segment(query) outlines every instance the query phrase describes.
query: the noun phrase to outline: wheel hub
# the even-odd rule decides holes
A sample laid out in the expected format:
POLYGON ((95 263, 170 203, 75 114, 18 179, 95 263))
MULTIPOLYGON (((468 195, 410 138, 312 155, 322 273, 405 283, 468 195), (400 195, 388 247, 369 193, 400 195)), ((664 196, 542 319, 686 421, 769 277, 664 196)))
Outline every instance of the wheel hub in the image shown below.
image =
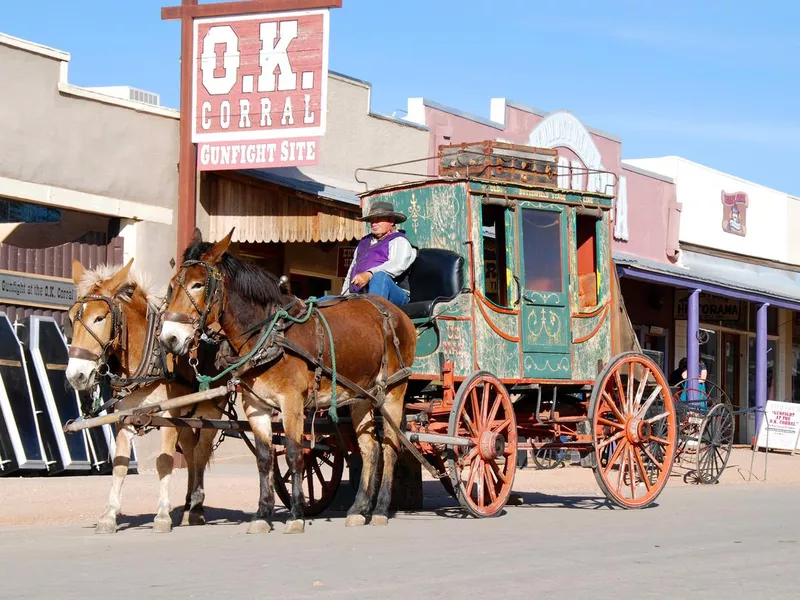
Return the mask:
POLYGON ((500 433, 485 432, 480 435, 479 442, 479 455, 485 460, 493 460, 502 455, 505 449, 505 439, 500 433))
POLYGON ((645 420, 635 418, 628 421, 626 428, 626 436, 629 442, 635 444, 639 444, 648 441, 652 434, 652 427, 650 423, 645 420))

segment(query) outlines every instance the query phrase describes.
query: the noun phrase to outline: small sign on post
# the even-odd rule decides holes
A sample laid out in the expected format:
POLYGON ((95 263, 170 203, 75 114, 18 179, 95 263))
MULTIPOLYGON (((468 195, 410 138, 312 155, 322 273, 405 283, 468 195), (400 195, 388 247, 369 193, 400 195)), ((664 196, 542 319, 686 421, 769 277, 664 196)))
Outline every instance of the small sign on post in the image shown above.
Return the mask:
POLYGON ((798 436, 800 436, 800 404, 775 401, 767 401, 765 414, 761 420, 761 424, 756 442, 756 447, 761 448, 787 450, 793 452, 798 449, 798 436))

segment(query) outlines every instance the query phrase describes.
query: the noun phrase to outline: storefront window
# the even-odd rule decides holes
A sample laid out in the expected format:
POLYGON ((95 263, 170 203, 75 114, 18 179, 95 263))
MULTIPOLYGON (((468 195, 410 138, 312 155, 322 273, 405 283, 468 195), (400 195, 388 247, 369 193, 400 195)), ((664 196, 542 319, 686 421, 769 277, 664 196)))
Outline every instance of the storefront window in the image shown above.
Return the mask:
POLYGON ((792 350, 792 389, 791 402, 800 403, 800 345, 793 345, 792 350))
MULTIPOLYGON (((756 337, 750 336, 748 342, 748 389, 749 407, 752 408, 756 406, 756 337)), ((777 384, 776 372, 777 340, 767 340, 767 400, 775 400, 775 388, 777 384)))

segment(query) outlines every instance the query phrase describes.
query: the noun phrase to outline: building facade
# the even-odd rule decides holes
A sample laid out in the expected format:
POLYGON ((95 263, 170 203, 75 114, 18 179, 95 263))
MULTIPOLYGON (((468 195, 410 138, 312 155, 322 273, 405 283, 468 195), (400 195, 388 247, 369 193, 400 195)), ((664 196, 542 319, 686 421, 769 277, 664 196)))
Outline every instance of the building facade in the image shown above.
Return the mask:
POLYGON ((171 273, 170 259, 174 257, 174 213, 177 197, 178 112, 112 95, 120 90, 84 89, 68 83, 69 54, 0 33, 0 61, 6 81, 13 81, 0 98, 0 267, 9 284, 0 287, 1 308, 13 319, 35 312, 55 316, 61 324, 73 300, 71 276, 72 258, 77 258, 87 267, 135 258, 135 268, 148 274, 156 284, 166 284, 171 273), (55 297, 36 293, 44 280, 56 286, 55 297))
POLYGON ((798 340, 797 311, 800 306, 800 257, 791 229, 792 217, 796 215, 798 201, 785 194, 678 157, 626 160, 630 166, 656 172, 675 180, 677 199, 680 205, 679 251, 673 265, 657 264, 642 257, 625 256, 618 260, 625 275, 650 286, 651 302, 662 307, 658 317, 653 315, 641 324, 652 329, 661 329, 671 321, 673 352, 670 362, 673 369, 682 357, 688 358, 691 379, 696 377, 700 360, 706 366, 712 386, 720 388, 741 413, 737 420, 737 442, 748 443, 756 434, 761 412, 767 400, 800 401, 797 377, 798 340))

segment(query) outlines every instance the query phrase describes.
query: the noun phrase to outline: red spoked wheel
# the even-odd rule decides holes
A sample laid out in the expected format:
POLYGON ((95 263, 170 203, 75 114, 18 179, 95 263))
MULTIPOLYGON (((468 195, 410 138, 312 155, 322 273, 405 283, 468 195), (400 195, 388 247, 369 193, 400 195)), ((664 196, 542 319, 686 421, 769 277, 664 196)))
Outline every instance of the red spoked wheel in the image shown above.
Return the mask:
MULTIPOLYGON (((329 507, 334 498, 342 480, 344 467, 344 454, 334 436, 318 436, 315 448, 303 448, 303 471, 304 515, 310 517, 318 515, 329 507)), ((285 447, 276 447, 274 462, 274 482, 275 490, 285 507, 290 508, 292 483, 285 447)), ((310 441, 310 437, 305 435, 305 441, 310 441)))
POLYGON ((493 517, 498 515, 505 505, 511 492, 516 467, 517 435, 516 421, 510 396, 501 381, 491 373, 478 371, 465 380, 458 389, 451 409, 448 431, 450 436, 469 439, 471 443, 469 447, 455 446, 448 460, 448 467, 459 503, 475 517, 493 517))
POLYGON ((609 500, 619 507, 634 509, 646 507, 656 499, 667 483, 674 460, 676 447, 677 419, 673 399, 663 374, 658 366, 648 357, 637 352, 627 352, 616 357, 608 363, 599 376, 591 396, 590 415, 596 462, 594 473, 599 486, 609 500))

